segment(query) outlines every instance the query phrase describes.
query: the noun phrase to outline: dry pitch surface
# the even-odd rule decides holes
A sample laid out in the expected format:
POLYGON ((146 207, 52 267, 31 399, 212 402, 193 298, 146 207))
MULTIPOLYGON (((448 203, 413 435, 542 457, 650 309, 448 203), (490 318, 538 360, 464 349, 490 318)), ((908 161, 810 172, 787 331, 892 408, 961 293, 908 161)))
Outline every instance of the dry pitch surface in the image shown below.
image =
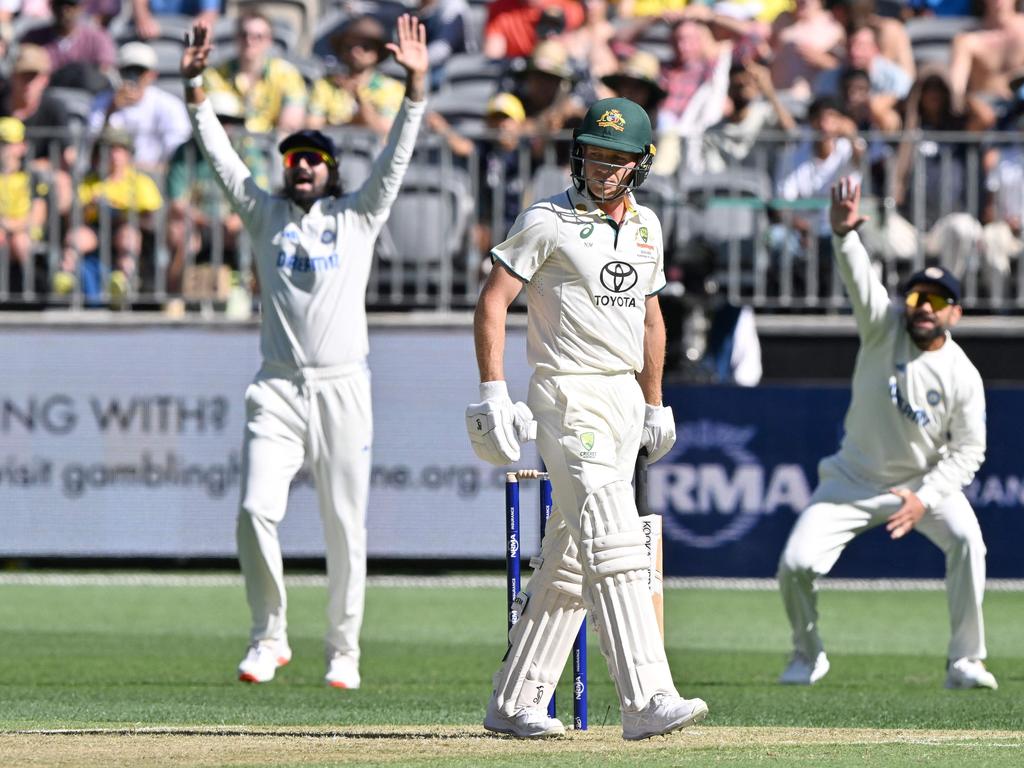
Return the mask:
POLYGON ((612 765, 626 759, 644 765, 699 764, 727 757, 721 750, 729 750, 739 762, 773 762, 784 753, 814 747, 856 748, 942 747, 948 760, 969 762, 976 749, 997 748, 1024 760, 1024 731, 967 731, 737 727, 697 727, 673 735, 630 745, 622 741, 619 728, 609 726, 538 742, 525 742, 487 734, 477 727, 439 727, 350 728, 345 730, 232 728, 53 731, 31 731, 0 734, 0 752, 5 766, 16 768, 71 766, 82 768, 117 765, 195 767, 229 766, 426 765, 565 765, 569 764, 612 765), (958 746, 965 752, 956 757, 958 746))

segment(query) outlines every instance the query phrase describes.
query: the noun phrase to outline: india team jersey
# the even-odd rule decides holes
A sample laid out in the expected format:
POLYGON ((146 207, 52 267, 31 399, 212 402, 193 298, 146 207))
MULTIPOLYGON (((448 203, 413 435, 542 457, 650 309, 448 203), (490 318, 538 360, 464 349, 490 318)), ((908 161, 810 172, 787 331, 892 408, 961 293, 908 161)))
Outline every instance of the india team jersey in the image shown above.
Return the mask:
POLYGON ((526 283, 528 314, 528 361, 540 372, 555 373, 639 372, 643 367, 645 300, 665 287, 662 229, 656 214, 630 197, 623 222, 617 226, 594 203, 570 188, 531 206, 519 216, 505 241, 491 250, 492 255, 526 283))
POLYGON ((837 266, 851 299, 861 342, 852 382, 851 402, 844 424, 846 434, 834 461, 849 474, 878 486, 880 494, 893 487, 922 486, 916 493, 929 509, 946 496, 967 486, 984 460, 986 446, 985 399, 981 376, 963 351, 949 336, 939 349, 925 352, 916 346, 905 326, 903 307, 894 305, 875 273, 858 235, 854 232, 834 240, 837 266))
POLYGON ((339 197, 328 196, 316 201, 308 212, 282 196, 272 195, 261 189, 233 148, 208 99, 190 110, 195 126, 197 139, 251 236, 253 252, 258 271, 262 303, 261 352, 266 362, 292 367, 331 367, 363 361, 368 353, 365 293, 371 266, 374 243, 387 218, 411 158, 425 102, 405 101, 394 123, 386 145, 374 163, 370 177, 358 191, 339 197))

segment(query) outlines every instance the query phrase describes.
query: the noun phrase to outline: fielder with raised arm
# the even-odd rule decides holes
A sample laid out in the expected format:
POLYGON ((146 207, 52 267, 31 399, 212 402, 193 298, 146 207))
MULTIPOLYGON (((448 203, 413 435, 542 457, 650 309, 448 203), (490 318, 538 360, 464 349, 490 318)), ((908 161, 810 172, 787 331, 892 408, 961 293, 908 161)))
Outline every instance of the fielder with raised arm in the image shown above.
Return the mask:
POLYGON ((960 283, 948 270, 932 266, 913 274, 904 285, 904 301, 894 305, 876 274, 856 229, 865 219, 859 215, 860 187, 847 178, 833 187, 830 217, 837 268, 850 297, 861 343, 853 375, 851 402, 844 422, 845 434, 839 452, 819 463, 819 483, 806 510, 798 518, 779 561, 778 580, 793 634, 794 653, 779 682, 810 685, 824 677, 830 668, 818 630, 815 578, 829 573, 847 544, 859 534, 883 523, 895 540, 916 529, 944 551, 951 629, 945 686, 949 688, 997 688, 996 680, 983 664, 986 653, 982 610, 986 550, 976 516, 963 492, 983 462, 986 448, 985 399, 981 376, 948 332, 962 317, 960 283))
POLYGON ((234 150, 204 93, 202 75, 212 48, 209 26, 197 22, 182 58, 181 72, 186 81, 186 97, 197 140, 251 237, 262 299, 261 350, 264 364, 245 394, 247 421, 242 452, 241 502, 237 529, 239 556, 252 616, 251 644, 238 669, 241 681, 266 682, 292 657, 287 639, 286 598, 277 526, 284 517, 291 480, 308 458, 316 484, 326 541, 328 582, 327 683, 338 688, 359 688, 359 634, 363 616, 366 566, 366 513, 371 463, 372 427, 365 295, 375 240, 388 216, 411 158, 425 105, 426 45, 424 26, 407 14, 398 19, 398 43, 387 45, 407 73, 405 100, 367 182, 353 194, 341 194, 334 143, 318 131, 300 131, 280 142, 284 165, 284 193, 272 196, 259 188, 234 150))
POLYGON ((620 698, 624 739, 639 739, 675 730, 703 720, 708 710, 703 700, 680 698, 671 677, 648 585, 649 560, 630 483, 639 447, 646 445, 652 463, 664 455, 676 440, 672 410, 661 405, 661 380, 665 349, 665 330, 657 294, 665 285, 662 232, 658 217, 631 196, 648 174, 654 154, 650 121, 644 109, 627 99, 615 98, 593 103, 574 135, 571 151, 571 187, 524 210, 504 242, 491 250, 495 264, 481 292, 474 319, 481 402, 466 409, 467 429, 477 456, 499 466, 519 460, 520 443, 534 435, 553 484, 554 510, 546 529, 539 566, 516 600, 520 618, 510 633, 510 648, 497 674, 484 722, 485 729, 526 738, 563 734, 563 723, 547 716, 547 706, 587 609, 594 616, 604 654, 620 698), (528 358, 534 369, 527 404, 511 402, 504 378, 503 363, 507 308, 526 286, 528 313, 528 358))

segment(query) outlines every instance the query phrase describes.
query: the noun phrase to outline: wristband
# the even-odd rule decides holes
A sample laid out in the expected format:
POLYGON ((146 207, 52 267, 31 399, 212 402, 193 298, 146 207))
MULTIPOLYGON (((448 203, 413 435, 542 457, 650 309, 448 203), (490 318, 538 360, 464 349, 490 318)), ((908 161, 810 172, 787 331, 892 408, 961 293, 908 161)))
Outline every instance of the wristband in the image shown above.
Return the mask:
POLYGON ((203 77, 201 74, 195 76, 191 78, 186 79, 186 85, 191 88, 195 89, 201 87, 203 84, 203 77))

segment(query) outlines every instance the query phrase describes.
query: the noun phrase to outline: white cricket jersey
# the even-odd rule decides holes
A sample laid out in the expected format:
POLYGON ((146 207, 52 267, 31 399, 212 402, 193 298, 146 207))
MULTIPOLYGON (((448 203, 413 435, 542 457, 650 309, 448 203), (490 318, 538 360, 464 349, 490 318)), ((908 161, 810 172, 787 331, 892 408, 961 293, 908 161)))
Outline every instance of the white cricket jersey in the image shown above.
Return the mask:
POLYGON ((332 196, 316 201, 308 212, 281 195, 272 195, 259 188, 234 150, 207 98, 198 107, 190 106, 195 135, 250 234, 262 300, 261 351, 265 362, 294 367, 329 367, 363 361, 368 353, 365 293, 376 239, 387 218, 412 155, 425 102, 404 101, 389 135, 387 144, 375 161, 370 177, 358 191, 338 198, 332 196))
POLYGON ((844 423, 845 435, 838 453, 833 458, 843 470, 884 490, 922 484, 916 494, 930 510, 944 497, 969 485, 984 459, 986 444, 985 397, 981 376, 960 347, 949 336, 937 351, 921 351, 906 330, 903 305, 892 302, 870 263, 869 256, 855 231, 833 239, 836 262, 852 304, 861 341, 852 381, 851 401, 844 423))
POLYGON ((665 287, 663 243, 661 225, 656 215, 629 196, 627 211, 621 224, 617 225, 590 200, 571 187, 529 207, 517 219, 505 241, 492 249, 491 253, 527 284, 528 329, 527 350, 529 363, 542 373, 577 373, 640 372, 643 367, 645 300, 665 287))

